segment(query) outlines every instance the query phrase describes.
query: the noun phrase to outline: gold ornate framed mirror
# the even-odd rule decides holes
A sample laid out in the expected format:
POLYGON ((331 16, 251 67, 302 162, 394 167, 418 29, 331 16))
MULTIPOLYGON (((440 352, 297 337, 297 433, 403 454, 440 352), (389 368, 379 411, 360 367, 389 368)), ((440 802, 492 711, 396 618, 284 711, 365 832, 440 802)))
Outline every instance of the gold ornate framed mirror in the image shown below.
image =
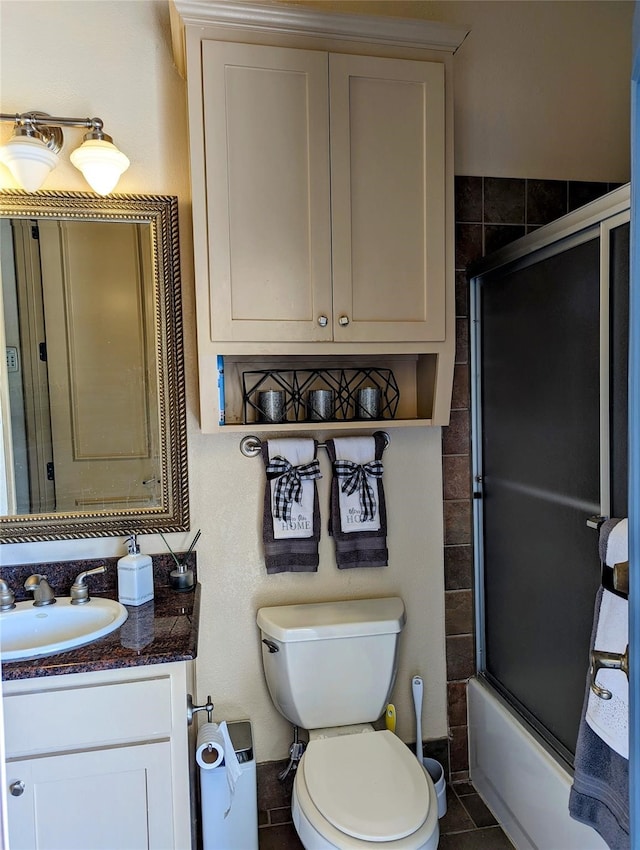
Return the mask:
POLYGON ((7 353, 0 363, 0 543, 36 541, 187 530, 189 526, 185 394, 177 198, 165 196, 116 196, 101 198, 85 193, 30 193, 2 191, 0 197, 0 344, 7 353))

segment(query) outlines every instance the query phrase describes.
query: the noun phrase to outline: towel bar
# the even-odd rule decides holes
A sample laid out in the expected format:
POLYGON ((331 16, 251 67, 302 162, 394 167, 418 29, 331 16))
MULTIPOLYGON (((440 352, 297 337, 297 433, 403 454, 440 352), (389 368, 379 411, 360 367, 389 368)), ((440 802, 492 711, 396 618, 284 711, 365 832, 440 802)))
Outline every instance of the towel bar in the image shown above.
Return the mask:
MULTIPOLYGON (((609 591, 614 593, 623 598, 628 599, 629 591, 629 567, 628 560, 611 566, 601 560, 601 583, 603 587, 609 591)), ((608 518, 601 515, 592 515, 586 521, 586 525, 590 528, 599 531, 608 518)))
MULTIPOLYGON (((240 442, 240 452, 246 457, 254 457, 260 454, 262 442, 256 435, 247 435, 240 442)), ((390 443, 390 435, 385 431, 376 431, 375 434, 380 434, 384 437, 385 443, 384 448, 386 449, 390 443)), ((321 448, 326 448, 326 443, 320 443, 317 445, 321 448)))
POLYGON ((606 521, 607 517, 600 515, 594 515, 587 518, 586 523, 588 527, 593 529, 599 531, 604 522, 606 521))
POLYGON ((604 668, 621 670, 629 677, 629 648, 628 644, 624 653, 613 653, 597 650, 592 650, 591 654, 590 675, 590 687, 594 694, 601 699, 606 700, 611 699, 612 695, 611 691, 598 685, 596 681, 596 677, 599 670, 604 668))
POLYGON ((629 562, 627 561, 615 564, 613 568, 613 582, 614 590, 623 597, 628 599, 629 593, 629 562))

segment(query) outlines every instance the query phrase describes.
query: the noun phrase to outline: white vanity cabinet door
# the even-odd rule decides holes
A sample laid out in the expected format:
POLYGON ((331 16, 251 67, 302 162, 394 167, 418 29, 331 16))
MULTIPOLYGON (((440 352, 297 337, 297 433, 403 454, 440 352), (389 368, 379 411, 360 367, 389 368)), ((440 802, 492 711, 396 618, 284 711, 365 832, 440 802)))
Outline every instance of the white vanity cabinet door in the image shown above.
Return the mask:
POLYGON ((9 835, 11 850, 121 850, 144 848, 151 850, 166 850, 170 845, 173 828, 173 807, 171 793, 171 748, 168 741, 145 745, 65 754, 8 763, 7 768, 8 787, 19 781, 24 784, 24 792, 20 796, 7 795, 9 835))
POLYGON ((137 667, 3 682, 3 700, 6 766, 6 796, 11 850, 191 850, 192 803, 190 789, 190 757, 195 741, 190 742, 187 721, 187 692, 193 690, 192 669, 185 661, 137 667))
POLYGON ((327 53, 256 45, 202 41, 202 67, 209 279, 202 303, 209 306, 209 338, 213 341, 321 341, 331 339, 330 220, 328 132, 327 53))
POLYGON ((334 341, 339 342, 419 342, 445 340, 445 69, 442 63, 338 54, 330 54, 330 102, 334 341))

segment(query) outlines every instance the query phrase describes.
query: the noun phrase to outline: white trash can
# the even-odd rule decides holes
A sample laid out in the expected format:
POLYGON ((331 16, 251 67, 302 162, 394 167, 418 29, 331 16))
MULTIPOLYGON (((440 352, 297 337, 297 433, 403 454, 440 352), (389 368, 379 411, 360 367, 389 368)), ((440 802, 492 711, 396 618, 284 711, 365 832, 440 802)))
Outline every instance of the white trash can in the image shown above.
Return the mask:
POLYGON ((203 850, 258 850, 257 794, 256 763, 254 758, 251 725, 248 720, 227 723, 230 738, 241 768, 241 773, 235 786, 233 800, 231 800, 224 762, 219 766, 209 770, 200 769, 200 784, 203 850))

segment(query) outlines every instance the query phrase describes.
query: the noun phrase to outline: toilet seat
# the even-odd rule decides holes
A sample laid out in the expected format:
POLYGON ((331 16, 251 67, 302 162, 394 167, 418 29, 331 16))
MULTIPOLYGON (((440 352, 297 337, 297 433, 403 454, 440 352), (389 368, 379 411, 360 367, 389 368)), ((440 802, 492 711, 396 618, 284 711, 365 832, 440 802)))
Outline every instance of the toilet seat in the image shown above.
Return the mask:
POLYGON ((343 850, 363 850, 368 847, 388 850, 430 850, 437 847, 439 834, 436 797, 431 778, 403 742, 390 732, 386 730, 365 735, 352 735, 311 741, 299 765, 294 786, 293 811, 294 823, 306 848, 339 848, 343 850))
POLYGON ((357 735, 312 741, 307 749, 303 770, 308 792, 316 807, 327 820, 343 833, 365 841, 380 841, 401 839, 415 832, 423 823, 427 813, 428 787, 424 772, 411 752, 392 732, 386 730, 377 734, 357 735))

